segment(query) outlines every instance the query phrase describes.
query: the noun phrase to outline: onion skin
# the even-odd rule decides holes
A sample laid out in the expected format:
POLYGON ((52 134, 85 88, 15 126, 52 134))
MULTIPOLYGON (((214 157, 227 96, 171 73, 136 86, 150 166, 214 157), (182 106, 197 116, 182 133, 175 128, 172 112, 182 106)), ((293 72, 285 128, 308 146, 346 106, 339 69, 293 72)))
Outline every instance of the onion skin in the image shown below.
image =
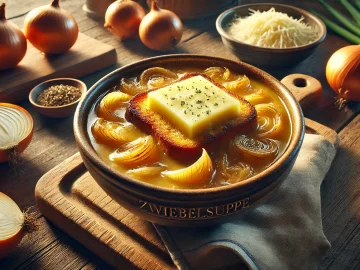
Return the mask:
POLYGON ((330 86, 339 96, 341 98, 345 100, 360 101, 360 45, 350 45, 342 48, 336 51, 329 59, 326 68, 326 77, 328 82, 330 86))
POLYGON ((108 8, 105 15, 105 22, 104 27, 122 40, 124 40, 138 36, 139 30, 139 26, 141 22, 145 15, 144 9, 137 3, 133 1, 127 0, 118 0, 111 4, 108 8))
POLYGON ((12 253, 16 248, 18 246, 25 234, 23 230, 21 229, 19 232, 12 237, 8 239, 4 240, 0 240, 0 260, 5 257, 12 253))
POLYGON ((359 65, 354 73, 349 74, 346 79, 343 85, 343 88, 346 89, 351 89, 350 91, 346 91, 344 94, 344 98, 347 100, 360 101, 360 65, 359 65))
POLYGON ((70 13, 59 7, 59 0, 53 0, 53 2, 49 5, 39 7, 34 9, 26 16, 24 24, 24 32, 26 37, 35 48, 47 54, 60 54, 68 51, 76 42, 78 35, 78 26, 76 21, 70 13))
MULTIPOLYGON (((31 119, 31 131, 21 142, 20 141, 16 147, 16 151, 19 155, 21 153, 27 148, 31 141, 33 134, 33 121, 31 116, 28 111, 21 107, 13 104, 5 103, 0 103, 0 107, 2 106, 14 108, 23 112, 31 119)), ((9 156, 7 152, 5 150, 1 150, 0 148, 0 163, 6 162, 9 160, 9 156)))
POLYGON ((157 1, 153 1, 151 10, 143 19, 140 25, 139 32, 140 38, 144 45, 153 50, 160 51, 164 51, 169 50, 173 48, 178 44, 181 39, 183 31, 182 23, 179 17, 174 13, 168 10, 163 9, 159 9, 157 5, 157 1))
POLYGON ((15 67, 22 60, 26 53, 27 47, 27 42, 25 36, 21 30, 17 26, 11 22, 7 21, 5 17, 5 4, 3 3, 0 7, 0 71, 15 67))

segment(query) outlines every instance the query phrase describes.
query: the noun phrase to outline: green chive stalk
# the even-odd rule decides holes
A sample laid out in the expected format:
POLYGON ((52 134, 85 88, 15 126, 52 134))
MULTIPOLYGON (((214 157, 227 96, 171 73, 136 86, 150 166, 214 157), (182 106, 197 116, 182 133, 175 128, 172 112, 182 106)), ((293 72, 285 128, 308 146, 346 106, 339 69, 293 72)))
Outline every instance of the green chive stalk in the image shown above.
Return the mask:
POLYGON ((345 8, 353 17, 358 24, 359 28, 360 26, 360 11, 357 10, 351 3, 346 0, 340 0, 340 2, 345 8))
POLYGON ((356 7, 360 10, 360 0, 355 0, 354 3, 356 7))
POLYGON ((332 15, 336 18, 346 27, 354 33, 360 36, 360 27, 356 24, 355 23, 350 21, 347 17, 342 14, 326 2, 322 0, 318 0, 332 15))
POLYGON ((313 13, 321 19, 322 19, 326 26, 334 32, 341 36, 345 39, 352 43, 356 44, 360 44, 360 37, 355 35, 346 29, 340 26, 332 21, 328 19, 324 16, 312 10, 311 12, 313 13))

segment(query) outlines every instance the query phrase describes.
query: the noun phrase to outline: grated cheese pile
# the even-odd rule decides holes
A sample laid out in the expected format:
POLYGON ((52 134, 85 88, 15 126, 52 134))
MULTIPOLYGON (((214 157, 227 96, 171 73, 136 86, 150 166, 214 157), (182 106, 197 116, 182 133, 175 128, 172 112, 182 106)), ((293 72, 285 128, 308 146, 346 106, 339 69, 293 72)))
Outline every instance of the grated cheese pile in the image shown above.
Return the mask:
POLYGON ((281 48, 288 48, 302 46, 310 43, 317 39, 319 35, 318 29, 311 27, 303 22, 303 17, 299 19, 294 19, 293 17, 289 17, 287 14, 275 11, 275 8, 271 8, 270 10, 262 12, 249 9, 251 15, 247 17, 241 17, 235 16, 232 22, 228 25, 227 32, 236 39, 245 43, 262 47, 281 48))

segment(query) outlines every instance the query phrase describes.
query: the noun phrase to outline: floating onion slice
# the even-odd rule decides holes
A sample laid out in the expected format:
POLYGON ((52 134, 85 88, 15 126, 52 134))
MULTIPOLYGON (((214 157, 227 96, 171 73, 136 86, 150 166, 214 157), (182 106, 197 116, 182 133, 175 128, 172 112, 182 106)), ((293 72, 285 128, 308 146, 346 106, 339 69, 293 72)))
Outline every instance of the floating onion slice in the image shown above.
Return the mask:
POLYGON ((236 136, 234 139, 234 145, 236 150, 240 153, 246 156, 258 158, 275 158, 279 151, 278 146, 276 142, 270 139, 262 138, 263 139, 258 139, 252 138, 246 135, 239 135, 241 136, 236 136))
POLYGON ((210 67, 205 70, 204 73, 215 81, 219 83, 223 81, 226 81, 230 80, 231 74, 230 70, 228 68, 218 67, 210 67))
POLYGON ((145 166, 133 169, 127 171, 128 174, 134 177, 145 179, 149 178, 150 177, 159 176, 161 172, 162 172, 168 168, 164 165, 159 163, 155 163, 154 165, 149 166, 145 166))
POLYGON ((205 70, 204 73, 215 81, 222 84, 224 87, 230 91, 237 93, 245 92, 252 89, 250 81, 248 77, 246 76, 233 75, 228 68, 218 67, 210 67, 205 70))
POLYGON ((167 69, 159 67, 155 67, 147 69, 141 73, 139 80, 140 85, 143 86, 148 86, 148 83, 151 83, 152 79, 155 78, 161 78, 169 83, 177 79, 178 79, 178 75, 175 73, 167 69))
POLYGON ((133 125, 129 123, 124 123, 110 122, 100 118, 96 120, 96 121, 92 127, 92 133, 96 140, 99 142, 106 144, 110 146, 117 147, 123 144, 136 140, 140 136, 144 135, 140 130, 133 125))
POLYGON ((271 98, 268 94, 267 96, 261 88, 260 90, 254 93, 249 94, 244 96, 244 100, 245 99, 253 105, 257 105, 263 103, 267 103, 271 102, 271 98))
POLYGON ((125 166, 134 168, 142 165, 151 164, 158 161, 160 154, 156 143, 152 136, 145 136, 147 137, 138 138, 137 140, 124 144, 113 153, 110 156, 110 160, 111 160, 117 163, 125 166))
POLYGON ((250 177, 254 174, 253 168, 247 164, 242 162, 238 162, 237 164, 230 166, 225 153, 222 160, 222 161, 220 165, 220 170, 219 168, 220 174, 227 180, 221 184, 227 185, 235 183, 240 182, 250 177))
POLYGON ((142 72, 140 76, 138 81, 134 79, 130 80, 128 79, 122 78, 120 84, 120 90, 123 92, 128 94, 132 96, 149 90, 149 89, 161 87, 168 85, 175 80, 178 79, 178 75, 170 70, 159 67, 153 67, 155 68, 150 68, 142 72))
POLYGON ((33 121, 31 116, 26 110, 21 107, 12 104, 4 103, 0 103, 0 163, 7 161, 14 162, 18 161, 18 156, 29 144, 31 140, 33 132, 33 121))
POLYGON ((146 86, 142 86, 135 80, 128 79, 124 78, 122 78, 120 84, 120 91, 130 95, 133 96, 134 96, 137 94, 142 93, 148 90, 148 87, 146 86))
POLYGON ((170 84, 170 82, 163 77, 155 77, 157 78, 153 78, 149 81, 148 86, 149 89, 158 88, 160 88, 166 86, 170 84))
POLYGON ((119 92, 120 91, 116 91, 114 92, 108 93, 101 101, 98 108, 98 116, 105 119, 106 120, 113 121, 117 121, 121 120, 121 118, 115 114, 116 109, 120 107, 122 103, 129 101, 131 98, 131 96, 125 93, 119 92))
POLYGON ((203 149, 201 157, 194 163, 188 167, 182 169, 171 171, 166 171, 161 173, 161 175, 166 177, 166 178, 171 180, 180 184, 184 184, 188 185, 191 184, 193 185, 200 184, 206 181, 210 181, 212 176, 214 172, 214 168, 210 157, 205 149, 203 149))
POLYGON ((248 91, 252 89, 250 81, 248 77, 244 75, 245 76, 240 76, 235 80, 223 83, 223 86, 230 91, 237 93, 243 93, 248 91))
POLYGON ((11 198, 4 194, 5 193, 0 192, 0 259, 4 258, 12 252, 18 245, 22 239, 25 234, 34 231, 37 227, 35 215, 27 213, 23 213, 15 202, 11 198))
POLYGON ((256 133, 258 137, 268 137, 273 138, 280 134, 280 133, 282 129, 282 117, 280 113, 272 106, 268 104, 259 104, 255 106, 255 108, 257 112, 257 121, 258 127, 257 125, 256 133))

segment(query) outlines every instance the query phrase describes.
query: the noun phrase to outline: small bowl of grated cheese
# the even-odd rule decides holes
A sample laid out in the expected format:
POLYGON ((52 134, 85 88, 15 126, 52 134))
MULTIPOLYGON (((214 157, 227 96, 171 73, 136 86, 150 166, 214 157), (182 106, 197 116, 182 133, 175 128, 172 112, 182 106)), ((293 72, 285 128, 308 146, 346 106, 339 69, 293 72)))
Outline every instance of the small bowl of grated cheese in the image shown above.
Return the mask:
POLYGON ((309 57, 320 43, 324 41, 327 32, 325 24, 317 17, 311 13, 302 9, 290 5, 274 4, 249 4, 235 7, 224 12, 217 18, 216 25, 217 30, 221 36, 224 45, 243 61, 255 65, 263 67, 281 67, 292 66, 309 57))

